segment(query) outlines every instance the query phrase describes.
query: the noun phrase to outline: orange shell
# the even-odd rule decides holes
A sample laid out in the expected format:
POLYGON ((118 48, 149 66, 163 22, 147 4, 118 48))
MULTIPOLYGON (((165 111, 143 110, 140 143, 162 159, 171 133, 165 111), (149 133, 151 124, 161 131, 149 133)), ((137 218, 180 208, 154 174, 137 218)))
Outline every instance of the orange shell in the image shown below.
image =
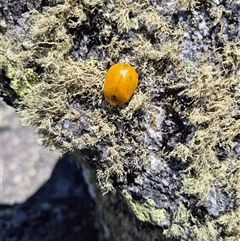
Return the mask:
POLYGON ((138 84, 138 75, 134 68, 128 64, 124 63, 117 63, 110 67, 106 75, 105 81, 104 84, 104 88, 103 90, 105 99, 112 107, 121 106, 127 102, 128 102, 131 97, 133 94, 138 84))

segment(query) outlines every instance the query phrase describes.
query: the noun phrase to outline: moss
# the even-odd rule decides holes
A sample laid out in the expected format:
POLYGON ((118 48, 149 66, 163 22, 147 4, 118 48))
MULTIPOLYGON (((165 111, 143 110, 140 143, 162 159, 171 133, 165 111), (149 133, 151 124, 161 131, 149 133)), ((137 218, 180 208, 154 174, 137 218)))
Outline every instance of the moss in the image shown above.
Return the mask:
POLYGON ((186 231, 189 230, 190 226, 189 224, 189 220, 191 220, 191 212, 184 206, 182 202, 180 202, 178 208, 178 209, 174 215, 173 221, 170 226, 169 228, 164 230, 164 234, 168 237, 182 238, 187 238, 187 234, 186 231), (180 224, 182 225, 179 225, 180 224))
POLYGON ((194 9, 194 8, 197 3, 197 1, 191 0, 185 0, 181 1, 178 1, 179 7, 187 10, 191 10, 194 9))
MULTIPOLYGON (((165 234, 169 237, 191 237, 197 240, 218 240, 221 229, 229 235, 229 240, 236 235, 236 228, 231 218, 234 214, 238 220, 239 204, 239 156, 233 151, 239 141, 237 134, 240 128, 239 115, 239 102, 240 94, 239 75, 240 47, 235 38, 236 27, 225 24, 228 18, 236 17, 233 8, 231 15, 229 5, 219 6, 213 2, 204 4, 198 1, 174 1, 170 3, 166 1, 153 1, 153 6, 147 1, 131 2, 117 1, 113 3, 108 1, 69 1, 50 8, 43 8, 42 14, 35 11, 24 15, 30 38, 21 40, 13 49, 14 41, 6 36, 1 37, 1 64, 12 81, 11 86, 21 95, 23 104, 29 108, 19 111, 24 123, 37 125, 37 131, 42 137, 42 143, 52 149, 58 149, 62 152, 71 151, 89 163, 96 173, 98 182, 103 192, 121 190, 125 199, 139 220, 161 226, 166 225, 165 234), (119 61, 129 63, 135 67, 139 75, 140 82, 136 92, 129 103, 122 108, 111 109, 102 97, 102 86, 106 70, 111 65, 119 61), (168 191, 174 190, 176 209, 159 208, 156 200, 161 197, 152 191, 152 197, 147 196, 141 197, 141 201, 135 200, 127 189, 131 185, 141 188, 150 180, 148 175, 161 185, 170 182, 168 191), (234 202, 223 210, 231 210, 232 214, 224 214, 221 210, 217 212, 215 221, 211 216, 209 202, 214 192, 223 194, 234 202), (165 175, 172 173, 180 180, 175 189, 171 189, 174 181, 165 180, 165 175), (201 14, 201 6, 204 6, 205 12, 201 14), (191 25, 186 21, 191 18, 191 25), (207 38, 211 35, 211 41, 207 38)), ((216 201, 225 201, 219 197, 216 201)), ((167 198, 172 199, 171 192, 167 198)))
POLYGON ((227 240, 230 240, 239 239, 240 235, 238 229, 239 229, 240 219, 240 212, 239 208, 234 212, 228 213, 224 215, 221 216, 217 221, 217 222, 222 224, 224 228, 224 232, 228 235, 227 240))

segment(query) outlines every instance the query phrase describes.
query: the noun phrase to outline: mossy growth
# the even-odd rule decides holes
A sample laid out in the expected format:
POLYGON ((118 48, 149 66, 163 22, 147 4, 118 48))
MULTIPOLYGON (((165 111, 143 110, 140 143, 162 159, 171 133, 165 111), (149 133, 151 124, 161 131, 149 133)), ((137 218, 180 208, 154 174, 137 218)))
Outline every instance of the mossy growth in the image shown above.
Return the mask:
POLYGON ((239 222, 239 165, 239 130, 240 126, 239 113, 240 85, 239 81, 240 43, 236 36, 237 26, 225 23, 237 21, 237 13, 232 6, 237 6, 236 1, 219 7, 215 2, 187 1, 80 1, 58 1, 55 7, 45 7, 41 13, 34 11, 25 14, 26 26, 30 38, 23 38, 17 45, 18 52, 12 50, 15 43, 10 40, 8 31, 3 38, 1 52, 5 63, 0 66, 6 69, 8 77, 12 80, 11 85, 21 97, 22 102, 26 108, 18 110, 24 123, 36 125, 37 131, 42 137, 42 143, 50 148, 63 152, 70 151, 95 171, 101 188, 103 192, 120 190, 139 220, 163 227, 166 236, 176 238, 186 237, 196 240, 223 240, 218 233, 223 232, 229 240, 240 237, 235 223, 239 222), (105 74, 110 65, 117 62, 126 62, 134 66, 139 75, 139 87, 128 104, 121 108, 112 108, 103 100, 102 87, 105 74), (157 201, 163 198, 170 202, 173 195, 169 190, 174 190, 174 204, 172 209, 157 201), (148 184, 149 175, 155 173, 158 188, 148 184), (133 195, 135 189, 128 190, 133 186, 143 191, 140 201, 133 195), (168 195, 161 193, 163 182, 168 188, 168 195), (143 195, 149 190, 154 190, 151 195, 143 195), (165 179, 164 171, 168 174, 169 179, 165 179), (175 186, 175 178, 179 180, 175 186), (233 222, 231 217, 237 217, 233 222))

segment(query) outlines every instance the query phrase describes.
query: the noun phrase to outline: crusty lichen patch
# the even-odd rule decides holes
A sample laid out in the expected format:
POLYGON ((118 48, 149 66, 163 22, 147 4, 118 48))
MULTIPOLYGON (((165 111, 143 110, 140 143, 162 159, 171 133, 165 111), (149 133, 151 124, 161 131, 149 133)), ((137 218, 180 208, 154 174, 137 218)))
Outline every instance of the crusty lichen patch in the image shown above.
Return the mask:
POLYGON ((133 211, 137 218, 143 222, 147 222, 159 225, 159 226, 163 226, 168 224, 169 222, 169 216, 168 218, 164 209, 160 209, 156 208, 155 201, 150 198, 147 199, 145 203, 139 203, 134 201, 131 196, 128 192, 124 190, 122 193, 126 201, 130 206, 132 211, 133 211))
POLYGON ((10 39, 6 36, 2 35, 0 37, 0 67, 2 70, 3 68, 6 73, 6 75, 11 81, 10 87, 14 89, 17 94, 21 97, 22 97, 31 91, 32 85, 33 85, 39 82, 39 79, 37 75, 32 68, 24 68, 24 67, 21 61, 23 56, 27 57, 27 52, 23 52, 21 47, 19 47, 16 43, 17 39, 10 39), (22 52, 21 53, 18 51, 22 51, 22 52))
POLYGON ((81 1, 60 1, 56 6, 43 8, 43 13, 33 11, 25 15, 29 37, 18 43, 10 41, 6 34, 6 41, 1 36, 1 53, 6 74, 11 80, 11 86, 19 94, 26 109, 19 111, 24 123, 37 125, 37 133, 42 135, 42 143, 52 149, 58 148, 61 152, 70 151, 75 154, 81 152, 81 159, 96 171, 98 181, 103 192, 114 191, 120 189, 139 220, 157 225, 165 228, 164 234, 169 237, 198 240, 221 240, 220 231, 230 240, 239 237, 236 226, 233 222, 228 224, 234 215, 239 223, 239 166, 239 140, 240 58, 240 40, 237 34, 238 30, 239 5, 234 1, 220 6, 215 2, 202 3, 198 1, 122 1, 81 1), (106 70, 115 62, 129 62, 138 72, 140 82, 136 92, 128 104, 121 108, 111 108, 104 100, 102 94, 102 86, 106 70), (4 54, 4 45, 7 50, 4 54))

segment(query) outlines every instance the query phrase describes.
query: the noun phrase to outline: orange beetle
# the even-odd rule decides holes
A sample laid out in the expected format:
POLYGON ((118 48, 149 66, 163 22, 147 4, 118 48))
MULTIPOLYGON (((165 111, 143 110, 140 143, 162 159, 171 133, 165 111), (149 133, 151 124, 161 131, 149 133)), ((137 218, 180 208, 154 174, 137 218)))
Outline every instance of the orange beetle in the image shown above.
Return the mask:
POLYGON ((106 75, 103 92, 104 94, 105 99, 112 107, 121 106, 127 102, 128 102, 131 97, 133 94, 138 84, 138 75, 134 68, 128 64, 124 63, 117 63, 110 67, 106 75))

